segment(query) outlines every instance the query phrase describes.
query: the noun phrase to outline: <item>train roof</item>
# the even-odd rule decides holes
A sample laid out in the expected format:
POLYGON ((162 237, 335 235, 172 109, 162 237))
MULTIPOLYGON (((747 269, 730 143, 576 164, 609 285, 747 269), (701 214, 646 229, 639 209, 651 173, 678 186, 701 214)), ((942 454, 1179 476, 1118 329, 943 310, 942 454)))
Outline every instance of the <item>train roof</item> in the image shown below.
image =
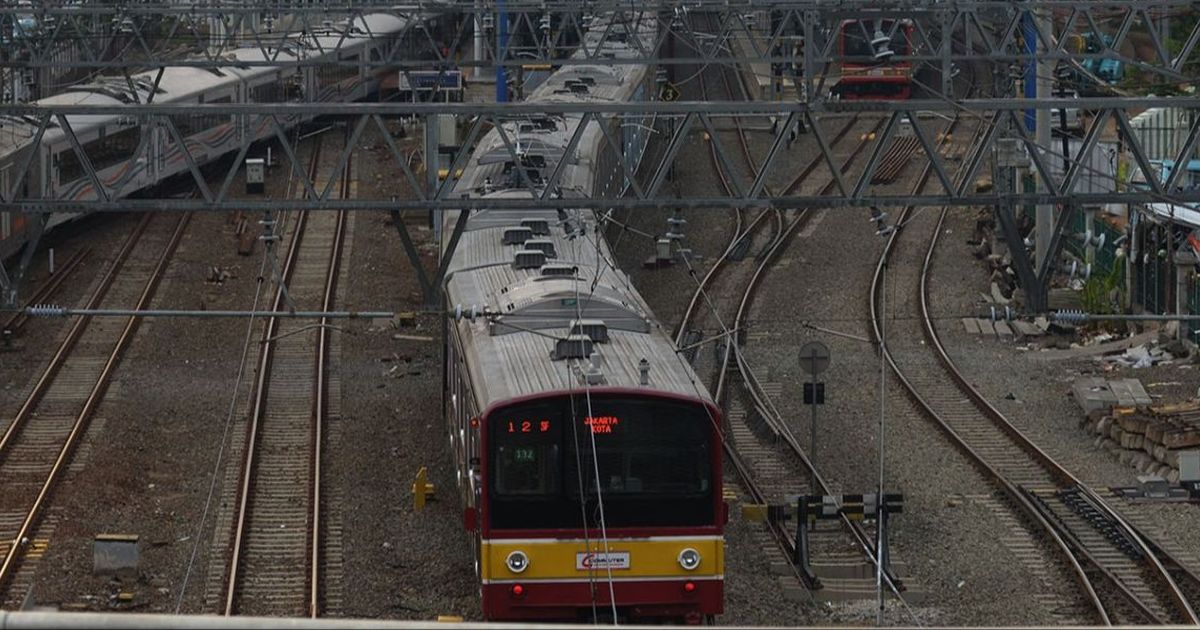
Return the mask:
MULTIPOLYGON (((382 13, 356 17, 353 21, 330 25, 328 34, 305 37, 303 41, 264 37, 262 46, 250 46, 231 50, 220 56, 231 65, 220 70, 178 66, 165 69, 156 89, 154 83, 158 70, 152 70, 131 75, 129 82, 123 77, 107 77, 75 86, 71 90, 36 101, 43 105, 118 105, 147 101, 153 90, 155 103, 194 102, 197 97, 244 81, 254 86, 259 77, 269 77, 280 70, 269 66, 237 66, 237 62, 294 61, 303 47, 308 58, 325 54, 337 47, 345 52, 374 37, 401 32, 409 21, 396 15, 382 13)), ((17 118, 7 117, 0 120, 0 156, 24 147, 32 141, 37 121, 32 117, 17 118)), ((71 115, 67 120, 76 134, 82 134, 95 127, 111 122, 113 116, 85 116, 71 115)), ((52 125, 43 136, 42 143, 52 143, 63 138, 64 134, 53 120, 52 125)))
MULTIPOLYGON (((586 385, 642 389, 708 400, 693 371, 677 354, 674 346, 624 272, 614 268, 610 250, 596 232, 591 211, 577 210, 552 211, 485 210, 471 215, 447 272, 446 293, 448 302, 491 315, 456 322, 478 397, 484 407, 506 400, 553 391, 581 389, 586 385), (560 342, 585 330, 605 341, 595 343, 592 358, 555 358, 560 342), (534 240, 544 242, 555 254, 542 265, 523 267, 515 262, 534 240), (550 232, 505 244, 506 232, 541 221, 550 232), (648 386, 640 385, 639 363, 648 361, 648 386), (585 371, 596 369, 589 382, 585 371), (594 332, 602 321, 603 333, 594 332)), ((514 198, 527 193, 512 190, 494 193, 485 198, 514 198)), ((463 218, 457 214, 450 218, 450 227, 463 218)))
MULTIPOLYGON (((623 271, 617 268, 592 211, 570 208, 570 197, 594 192, 596 163, 604 138, 595 120, 580 135, 575 155, 567 156, 555 194, 563 198, 562 210, 482 210, 469 214, 446 212, 444 233, 449 235, 460 221, 467 221, 448 268, 445 293, 449 304, 488 315, 455 322, 476 397, 483 408, 515 398, 595 386, 637 389, 710 401, 710 397, 623 271), (583 333, 594 339, 592 358, 560 357, 557 352, 570 336, 583 333), (640 361, 648 362, 648 385, 641 386, 640 361)), ((560 69, 529 95, 529 101, 618 101, 632 98, 648 76, 644 65, 579 65, 560 69)), ((455 188, 455 194, 487 198, 528 198, 513 155, 494 129, 482 137, 455 188)), ((523 160, 536 160, 542 172, 549 172, 562 159, 580 120, 578 115, 544 116, 500 122, 511 144, 519 148, 523 160)), ((652 17, 615 23, 593 22, 589 37, 593 54, 602 32, 608 32, 599 54, 632 57, 653 43, 654 21, 652 17), (631 36, 612 38, 624 28, 631 36)))

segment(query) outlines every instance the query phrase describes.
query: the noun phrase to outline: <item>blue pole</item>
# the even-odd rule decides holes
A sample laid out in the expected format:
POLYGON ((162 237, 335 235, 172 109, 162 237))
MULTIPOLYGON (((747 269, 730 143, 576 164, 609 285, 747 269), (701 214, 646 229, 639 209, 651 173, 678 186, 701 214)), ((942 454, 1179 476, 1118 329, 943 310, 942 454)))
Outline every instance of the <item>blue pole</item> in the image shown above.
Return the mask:
POLYGON ((508 24, 507 13, 504 9, 504 0, 498 0, 496 4, 498 9, 497 22, 497 36, 498 40, 496 66, 496 101, 500 103, 508 102, 506 69, 501 62, 507 55, 508 37, 508 24))
MULTIPOLYGON (((1025 11, 1022 17, 1023 36, 1025 41, 1025 51, 1028 56, 1024 70, 1024 96, 1028 99, 1035 99, 1037 95, 1037 69, 1036 56, 1037 34, 1032 11, 1025 11)), ((1026 109, 1025 114, 1025 121, 1028 131, 1034 132, 1036 128, 1036 117, 1034 109, 1026 109)))

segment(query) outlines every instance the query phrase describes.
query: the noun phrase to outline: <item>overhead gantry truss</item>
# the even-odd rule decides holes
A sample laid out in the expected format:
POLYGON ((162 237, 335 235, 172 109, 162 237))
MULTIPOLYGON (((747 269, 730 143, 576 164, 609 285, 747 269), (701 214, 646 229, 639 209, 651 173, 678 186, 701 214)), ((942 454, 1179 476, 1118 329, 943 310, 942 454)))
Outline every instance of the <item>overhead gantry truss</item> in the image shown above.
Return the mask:
MULTIPOLYGON (((816 105, 782 102, 568 103, 512 103, 500 110, 493 104, 422 104, 396 103, 306 104, 140 105, 131 121, 143 126, 143 133, 159 127, 174 144, 185 146, 184 158, 200 194, 194 198, 125 198, 124 181, 106 184, 70 125, 72 118, 93 115, 130 115, 130 109, 119 106, 0 106, 0 115, 20 116, 33 123, 27 132, 36 146, 51 127, 63 131, 92 191, 77 199, 43 198, 25 191, 36 154, 31 151, 14 169, 8 188, 0 192, 0 209, 24 213, 83 212, 267 210, 292 209, 434 210, 501 208, 553 209, 568 206, 579 208, 856 208, 917 205, 974 206, 1000 204, 1200 203, 1200 190, 1184 188, 1178 168, 1165 183, 1151 176, 1143 187, 1122 186, 1100 193, 1079 187, 1101 138, 1120 139, 1144 174, 1154 172, 1146 149, 1130 128, 1129 110, 1161 106, 1200 109, 1200 97, 1148 98, 1112 98, 1082 99, 979 99, 962 101, 832 102, 816 105), (639 173, 629 181, 628 194, 622 198, 573 197, 559 186, 560 171, 548 171, 541 182, 528 182, 529 198, 489 199, 455 197, 456 176, 469 154, 460 150, 446 180, 437 180, 438 137, 428 132, 416 151, 402 152, 390 134, 382 132, 392 167, 408 182, 411 195, 404 197, 336 199, 331 192, 348 159, 348 150, 328 180, 310 180, 281 121, 294 116, 343 120, 357 140, 369 126, 385 131, 387 120, 456 116, 468 127, 461 146, 472 146, 484 129, 512 119, 551 115, 573 115, 610 123, 614 116, 640 121, 654 115, 664 157, 652 168, 640 168, 619 151, 609 150, 625 173, 639 173), (671 166, 679 162, 688 143, 709 143, 722 163, 733 164, 739 159, 714 131, 727 125, 731 115, 762 122, 773 117, 786 129, 801 119, 813 131, 824 171, 836 184, 824 194, 770 190, 766 182, 794 165, 783 133, 773 137, 752 175, 734 175, 729 195, 679 190, 665 185, 671 166), (202 158, 187 151, 176 122, 179 117, 219 114, 232 117, 242 129, 256 129, 265 121, 282 150, 283 168, 292 173, 308 193, 307 199, 231 199, 228 191, 252 144, 245 143, 217 186, 209 186, 198 169, 202 158), (1096 112, 1086 124, 1078 152, 1066 158, 1063 170, 1060 143, 1040 147, 1021 122, 1026 110, 1076 107, 1096 112), (875 168, 897 134, 914 134, 923 148, 912 157, 913 168, 931 167, 935 178, 926 191, 914 193, 871 182, 875 168), (865 168, 843 174, 821 121, 855 116, 884 118, 883 131, 866 149, 865 168), (937 142, 917 121, 930 116, 966 118, 983 129, 963 163, 954 166, 934 148, 937 142), (1045 186, 1042 192, 992 190, 975 184, 996 152, 1018 153, 1045 186)), ((1179 160, 1194 153, 1200 133, 1200 115, 1194 115, 1179 160)), ((517 141, 505 144, 512 163, 521 163, 517 141)), ((143 142, 131 159, 149 159, 150 143, 143 142)))
POLYGON ((598 52, 604 42, 624 36, 620 21, 606 22, 603 29, 590 29, 591 17, 606 13, 624 16, 653 11, 659 23, 659 40, 619 63, 649 63, 668 66, 712 62, 798 64, 811 79, 821 75, 827 65, 846 58, 838 46, 837 29, 844 19, 908 18, 915 21, 910 53, 893 58, 931 64, 949 72, 952 64, 984 59, 992 63, 1019 63, 1033 58, 1077 64, 1086 59, 1110 59, 1169 81, 1191 80, 1186 68, 1200 39, 1200 26, 1187 19, 1200 5, 1191 1, 1131 0, 1117 3, 1086 0, 1057 0, 940 2, 933 0, 804 0, 664 0, 635 3, 613 0, 463 0, 439 2, 273 2, 269 4, 221 1, 187 5, 170 2, 68 4, 54 0, 0 6, 0 67, 17 69, 67 65, 80 68, 120 70, 185 66, 211 68, 270 66, 283 68, 364 62, 315 59, 313 53, 337 52, 348 40, 345 22, 381 12, 409 20, 401 36, 429 51, 429 58, 413 59, 397 54, 364 63, 409 70, 554 64, 559 65, 616 63, 598 52), (103 42, 114 33, 129 40, 128 52, 117 59, 106 58, 100 50, 71 60, 54 59, 53 52, 60 40, 103 42), (718 28, 694 31, 689 15, 700 12, 719 18, 718 28), (589 31, 601 32, 600 45, 584 46, 582 56, 569 58, 589 31), (242 47, 262 50, 261 58, 231 60, 227 54, 242 47), (453 18, 453 25, 436 35, 425 25, 435 17, 453 18), (1084 37, 1097 42, 1098 50, 1087 52, 1078 47, 1084 37), (1029 35, 1038 40, 1034 54, 1022 39, 1029 35), (1045 22, 1023 20, 1029 14, 1048 17, 1045 22), (1150 55, 1132 56, 1138 50, 1151 50, 1150 55), (1185 24, 1185 33, 1169 31, 1185 24), (801 50, 795 45, 802 39, 808 44, 801 50), (180 48, 194 52, 181 57, 180 48))

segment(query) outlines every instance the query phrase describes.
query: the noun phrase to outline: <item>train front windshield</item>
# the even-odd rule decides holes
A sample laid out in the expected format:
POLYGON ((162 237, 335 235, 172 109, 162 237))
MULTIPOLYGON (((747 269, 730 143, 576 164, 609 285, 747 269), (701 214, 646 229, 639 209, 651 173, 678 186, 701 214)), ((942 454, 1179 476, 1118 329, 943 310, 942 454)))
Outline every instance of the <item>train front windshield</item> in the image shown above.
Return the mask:
POLYGON ((592 396, 590 416, 585 398, 566 399, 537 402, 493 413, 489 427, 489 521, 494 529, 576 529, 599 526, 599 505, 603 501, 605 524, 609 527, 693 527, 714 525, 713 423, 703 406, 669 400, 592 396))

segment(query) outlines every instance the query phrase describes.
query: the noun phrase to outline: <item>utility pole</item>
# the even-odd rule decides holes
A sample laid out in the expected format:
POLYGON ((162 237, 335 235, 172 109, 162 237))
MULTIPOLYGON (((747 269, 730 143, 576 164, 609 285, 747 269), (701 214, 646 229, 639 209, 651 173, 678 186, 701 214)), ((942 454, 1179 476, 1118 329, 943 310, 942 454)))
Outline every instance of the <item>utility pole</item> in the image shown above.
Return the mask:
MULTIPOLYGON (((1035 268, 1040 269, 1044 265, 1052 239, 1055 220, 1054 206, 1049 204, 1037 205, 1035 228, 1035 268)), ((1026 50, 1036 54, 1039 47, 1037 33, 1051 33, 1052 25, 1048 12, 1042 10, 1035 13, 1031 11, 1026 18, 1029 22, 1026 31, 1026 50)), ((1045 54, 1042 60, 1035 62, 1031 59, 1030 64, 1035 70, 1036 99, 1044 99, 1050 97, 1053 86, 1053 62, 1048 60, 1045 54)), ((1048 157, 1052 139, 1050 109, 1037 109, 1036 114, 1036 141, 1038 152, 1048 157)), ((1038 188, 1040 192, 1051 193, 1042 179, 1038 176, 1038 188)))
POLYGON ((505 10, 503 0, 498 0, 496 4, 497 12, 496 26, 497 36, 497 45, 495 58, 496 66, 496 100, 499 104, 508 102, 507 74, 503 62, 507 56, 508 40, 508 15, 505 10))
POLYGON ((472 79, 478 78, 482 73, 483 68, 482 63, 484 56, 484 32, 482 17, 482 0, 475 0, 475 9, 473 13, 474 26, 473 35, 473 59, 476 64, 472 71, 472 79))

